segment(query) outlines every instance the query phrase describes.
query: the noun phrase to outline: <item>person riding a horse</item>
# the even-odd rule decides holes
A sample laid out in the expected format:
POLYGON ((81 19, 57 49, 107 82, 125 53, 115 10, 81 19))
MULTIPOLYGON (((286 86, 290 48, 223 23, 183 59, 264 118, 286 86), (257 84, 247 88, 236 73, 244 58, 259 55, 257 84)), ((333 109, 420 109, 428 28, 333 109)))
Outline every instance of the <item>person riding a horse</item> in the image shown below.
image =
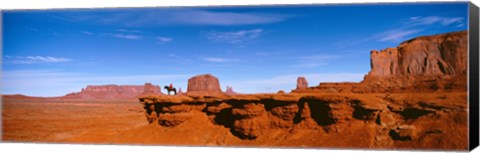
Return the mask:
POLYGON ((170 94, 170 92, 173 91, 175 96, 176 94, 177 96, 177 93, 176 88, 174 88, 172 83, 171 82, 169 86, 164 86, 164 89, 166 89, 168 93, 169 96, 170 94))

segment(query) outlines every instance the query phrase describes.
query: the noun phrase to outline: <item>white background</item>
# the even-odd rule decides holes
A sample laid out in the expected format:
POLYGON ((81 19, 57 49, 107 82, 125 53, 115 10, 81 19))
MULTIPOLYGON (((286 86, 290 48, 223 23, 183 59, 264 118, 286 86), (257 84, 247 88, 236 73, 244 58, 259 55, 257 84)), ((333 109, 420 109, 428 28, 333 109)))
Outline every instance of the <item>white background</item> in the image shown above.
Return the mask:
MULTIPOLYGON (((40 9, 63 8, 92 8, 115 7, 134 7, 169 6, 195 6, 218 5, 238 5, 261 4, 308 4, 315 3, 319 4, 332 3, 364 3, 387 2, 427 2, 430 0, 280 0, 246 0, 230 1, 226 0, 222 1, 218 0, 164 0, 160 1, 148 0, 67 0, 63 1, 53 0, 5 0, 0 2, 0 9, 4 9, 8 10, 15 9, 40 9)), ((267 148, 236 148, 214 147, 177 147, 155 146, 138 146, 116 145, 86 145, 64 144, 45 144, 23 143, 8 143, 2 142, 0 145, 0 152, 28 152, 32 153, 37 152, 62 153, 81 153, 104 152, 127 153, 132 152, 147 153, 170 152, 193 152, 198 153, 202 152, 217 153, 263 153, 268 152, 291 153, 335 152, 339 153, 354 152, 384 152, 385 150, 376 151, 368 150, 344 150, 322 149, 289 149, 267 148)), ((420 152, 418 151, 388 151, 391 152, 420 152)), ((472 0, 475 4, 479 5, 478 0, 472 0)), ((436 1, 449 1, 447 0, 433 0, 436 1)), ((480 152, 478 148, 474 152, 480 152)), ((473 130, 480 130, 478 129, 470 129, 473 130)))

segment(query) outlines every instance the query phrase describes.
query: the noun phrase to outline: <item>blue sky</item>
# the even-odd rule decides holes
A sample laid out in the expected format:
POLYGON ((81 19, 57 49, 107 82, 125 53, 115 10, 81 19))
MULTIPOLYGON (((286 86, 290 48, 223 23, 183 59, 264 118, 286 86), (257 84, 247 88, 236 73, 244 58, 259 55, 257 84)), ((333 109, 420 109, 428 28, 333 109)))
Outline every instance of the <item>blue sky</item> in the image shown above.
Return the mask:
POLYGON ((320 82, 360 81, 370 68, 369 54, 371 50, 397 46, 400 42, 422 35, 429 35, 467 29, 467 2, 451 3, 383 4, 353 5, 336 5, 237 7, 193 7, 159 8, 103 9, 15 11, 2 12, 3 41, 2 64, 2 94, 23 94, 35 96, 60 96, 70 92, 75 92, 88 85, 116 84, 121 85, 141 85, 147 82, 162 85, 172 83, 186 91, 188 78, 200 74, 209 73, 218 77, 223 91, 228 84, 237 92, 246 93, 288 91, 295 88, 297 76, 305 76, 312 87, 320 82))

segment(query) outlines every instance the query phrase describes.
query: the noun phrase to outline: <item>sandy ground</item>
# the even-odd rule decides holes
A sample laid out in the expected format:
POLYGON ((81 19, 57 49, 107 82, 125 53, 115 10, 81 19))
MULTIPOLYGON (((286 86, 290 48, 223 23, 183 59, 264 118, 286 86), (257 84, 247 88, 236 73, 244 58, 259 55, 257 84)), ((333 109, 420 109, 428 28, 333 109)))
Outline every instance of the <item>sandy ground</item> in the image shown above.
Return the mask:
MULTIPOLYGON (((198 117, 176 127, 164 127, 148 123, 144 114, 143 105, 136 101, 93 101, 46 99, 22 99, 2 98, 2 141, 15 142, 77 143, 88 144, 122 144, 145 145, 220 146, 278 147, 296 147, 335 148, 372 148, 370 141, 376 136, 375 123, 354 121, 338 125, 338 130, 345 130, 340 134, 328 134, 323 130, 272 129, 266 134, 256 140, 244 140, 232 135, 228 128, 213 123, 199 111, 198 117)), ((442 134, 429 134, 413 142, 394 142, 395 147, 404 148, 449 149, 463 149, 467 142, 466 119, 466 93, 452 93, 432 94, 412 93, 410 94, 391 94, 387 96, 383 94, 370 95, 385 98, 394 103, 405 103, 432 100, 439 104, 464 110, 459 112, 449 112, 439 118, 443 123, 432 120, 433 116, 427 116, 407 122, 420 127, 425 127, 423 131, 439 127, 444 129, 442 134)))
POLYGON ((88 141, 83 143, 107 143, 106 139, 120 131, 126 130, 146 125, 145 118, 143 114, 142 106, 138 102, 132 101, 104 101, 98 102, 90 101, 68 100, 36 99, 3 99, 2 103, 3 133, 3 141, 26 142, 57 142, 62 143, 66 142, 70 143, 75 141, 69 140, 87 133, 93 138, 88 141))

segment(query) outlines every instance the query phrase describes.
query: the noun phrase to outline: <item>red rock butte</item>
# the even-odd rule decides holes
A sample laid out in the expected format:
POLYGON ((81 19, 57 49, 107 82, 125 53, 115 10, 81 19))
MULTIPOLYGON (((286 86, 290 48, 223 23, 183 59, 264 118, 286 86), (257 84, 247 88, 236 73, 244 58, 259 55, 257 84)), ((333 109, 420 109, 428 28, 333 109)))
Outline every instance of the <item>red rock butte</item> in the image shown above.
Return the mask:
POLYGON ((188 80, 188 86, 186 94, 189 95, 219 95, 224 94, 221 90, 219 80, 214 76, 210 74, 204 74, 202 75, 198 75, 193 77, 188 80))
POLYGON ((233 87, 229 86, 228 87, 227 85, 226 90, 224 93, 228 95, 237 95, 238 93, 233 90, 233 87))

